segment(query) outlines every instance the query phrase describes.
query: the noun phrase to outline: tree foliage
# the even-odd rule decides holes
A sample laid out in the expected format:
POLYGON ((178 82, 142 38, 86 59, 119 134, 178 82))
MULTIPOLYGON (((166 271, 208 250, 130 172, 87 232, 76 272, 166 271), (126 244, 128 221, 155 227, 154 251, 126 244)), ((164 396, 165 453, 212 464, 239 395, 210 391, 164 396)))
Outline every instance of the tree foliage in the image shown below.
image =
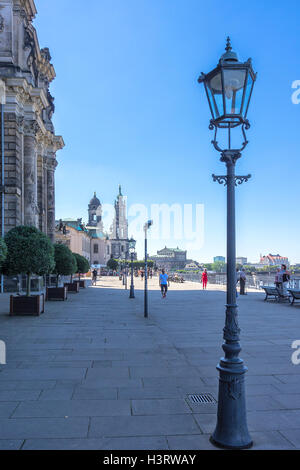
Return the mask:
POLYGON ((73 253, 74 257, 75 256, 77 264, 77 268, 76 273, 80 274, 84 274, 88 272, 90 268, 90 265, 87 259, 83 256, 77 253, 73 253))
POLYGON ((13 275, 18 274, 27 274, 27 295, 30 296, 30 280, 32 274, 42 275, 53 271, 55 265, 54 256, 54 248, 48 236, 43 233, 33 226, 17 226, 8 232, 5 237, 5 242, 7 246, 8 252, 5 265, 8 273, 13 275))
POLYGON ((0 238, 0 268, 2 267, 6 259, 8 250, 7 247, 6 243, 5 243, 4 239, 0 238))
POLYGON ((74 264, 73 255, 70 249, 66 246, 58 243, 54 245, 54 250, 55 266, 53 272, 53 273, 57 275, 57 280, 59 275, 70 275, 74 273, 74 264))
POLYGON ((110 259, 109 259, 107 263, 107 267, 112 270, 117 270, 119 265, 119 264, 118 260, 112 258, 110 259))
POLYGON ((224 273, 226 270, 226 263, 222 261, 217 261, 213 263, 212 264, 212 270, 218 273, 224 273))

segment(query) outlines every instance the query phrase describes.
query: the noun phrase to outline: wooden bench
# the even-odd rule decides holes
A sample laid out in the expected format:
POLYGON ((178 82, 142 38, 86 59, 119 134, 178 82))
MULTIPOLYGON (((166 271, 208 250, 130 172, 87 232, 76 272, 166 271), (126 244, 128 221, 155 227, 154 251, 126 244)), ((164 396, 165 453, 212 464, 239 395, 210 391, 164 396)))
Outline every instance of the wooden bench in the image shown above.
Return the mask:
POLYGON ((296 300, 300 300, 300 290, 292 289, 288 289, 288 291, 290 294, 292 298, 291 303, 291 305, 293 305, 295 301, 296 300))
POLYGON ((286 300, 286 301, 290 301, 289 297, 285 297, 282 293, 278 287, 268 286, 261 286, 262 289, 264 289, 266 296, 264 300, 265 302, 268 298, 269 297, 275 297, 275 300, 278 302, 286 300))

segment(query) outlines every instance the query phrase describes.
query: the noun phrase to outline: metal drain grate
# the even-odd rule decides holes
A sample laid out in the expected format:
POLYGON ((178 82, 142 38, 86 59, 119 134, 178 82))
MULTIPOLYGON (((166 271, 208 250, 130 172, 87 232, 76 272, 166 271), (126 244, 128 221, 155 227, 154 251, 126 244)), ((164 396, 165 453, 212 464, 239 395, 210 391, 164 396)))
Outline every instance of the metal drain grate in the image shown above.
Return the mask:
POLYGON ((209 394, 202 394, 188 395, 188 398, 191 403, 196 404, 216 404, 216 401, 212 395, 208 393, 209 394))

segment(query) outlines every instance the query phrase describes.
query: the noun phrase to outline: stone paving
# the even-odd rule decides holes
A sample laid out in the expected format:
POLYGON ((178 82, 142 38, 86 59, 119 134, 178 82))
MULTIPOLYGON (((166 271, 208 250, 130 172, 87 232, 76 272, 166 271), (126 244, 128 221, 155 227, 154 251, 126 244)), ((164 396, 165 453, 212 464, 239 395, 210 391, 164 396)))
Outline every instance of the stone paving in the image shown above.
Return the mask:
MULTIPOLYGON (((46 302, 46 313, 38 317, 8 317, 9 295, 0 295, 0 339, 5 341, 7 346, 7 364, 0 366, 0 449, 106 449, 111 450, 214 449, 208 439, 215 426, 217 406, 213 404, 193 404, 187 399, 188 394, 211 393, 217 400, 217 376, 216 365, 221 355, 225 294, 220 286, 210 286, 205 292, 195 283, 171 284, 166 300, 161 299, 157 279, 150 280, 149 305, 149 319, 143 318, 143 282, 136 278, 136 298, 131 300, 118 278, 102 277, 97 286, 81 290, 79 294, 70 294, 67 302, 46 302)), ((264 295, 260 292, 248 292, 248 296, 238 297, 241 334, 242 356, 249 370, 246 377, 248 424, 254 443, 254 449, 300 449, 300 365, 293 365, 291 343, 300 338, 300 307, 263 301, 264 295)))

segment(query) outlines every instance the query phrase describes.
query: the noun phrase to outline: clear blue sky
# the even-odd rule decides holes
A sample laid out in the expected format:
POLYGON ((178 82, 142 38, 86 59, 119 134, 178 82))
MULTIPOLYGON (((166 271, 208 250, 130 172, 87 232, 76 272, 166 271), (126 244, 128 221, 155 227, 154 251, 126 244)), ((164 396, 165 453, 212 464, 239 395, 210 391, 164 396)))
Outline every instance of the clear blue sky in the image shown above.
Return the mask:
MULTIPOLYGON (((56 217, 87 217, 87 205, 95 189, 101 201, 107 203, 113 202, 120 182, 130 204, 139 203, 148 206, 153 203, 205 204, 204 245, 188 253, 190 257, 209 262, 216 255, 225 255, 226 203, 224 187, 212 182, 211 173, 223 174, 226 169, 210 143, 212 135, 208 128, 210 115, 203 88, 196 82, 200 72, 206 72, 215 66, 224 49, 226 36, 231 35, 233 48, 242 60, 252 57, 258 75, 248 116, 252 126, 248 133, 249 144, 237 165, 237 174, 253 174, 252 180, 237 188, 237 254, 257 262, 260 253, 276 252, 289 257, 292 262, 300 262, 299 232, 300 159, 299 150, 300 106, 291 103, 292 82, 300 78, 299 1, 259 0, 244 2, 233 0, 208 2, 199 0, 91 0, 84 2, 77 0, 35 0, 38 12, 35 22, 41 47, 49 46, 57 76, 51 87, 56 106, 54 121, 57 134, 63 135, 67 147, 57 155, 59 163, 56 173, 56 217)), ((185 240, 150 240, 149 252, 153 253, 164 245, 185 247, 185 240)), ((142 256, 142 240, 138 240, 138 251, 142 256)))

